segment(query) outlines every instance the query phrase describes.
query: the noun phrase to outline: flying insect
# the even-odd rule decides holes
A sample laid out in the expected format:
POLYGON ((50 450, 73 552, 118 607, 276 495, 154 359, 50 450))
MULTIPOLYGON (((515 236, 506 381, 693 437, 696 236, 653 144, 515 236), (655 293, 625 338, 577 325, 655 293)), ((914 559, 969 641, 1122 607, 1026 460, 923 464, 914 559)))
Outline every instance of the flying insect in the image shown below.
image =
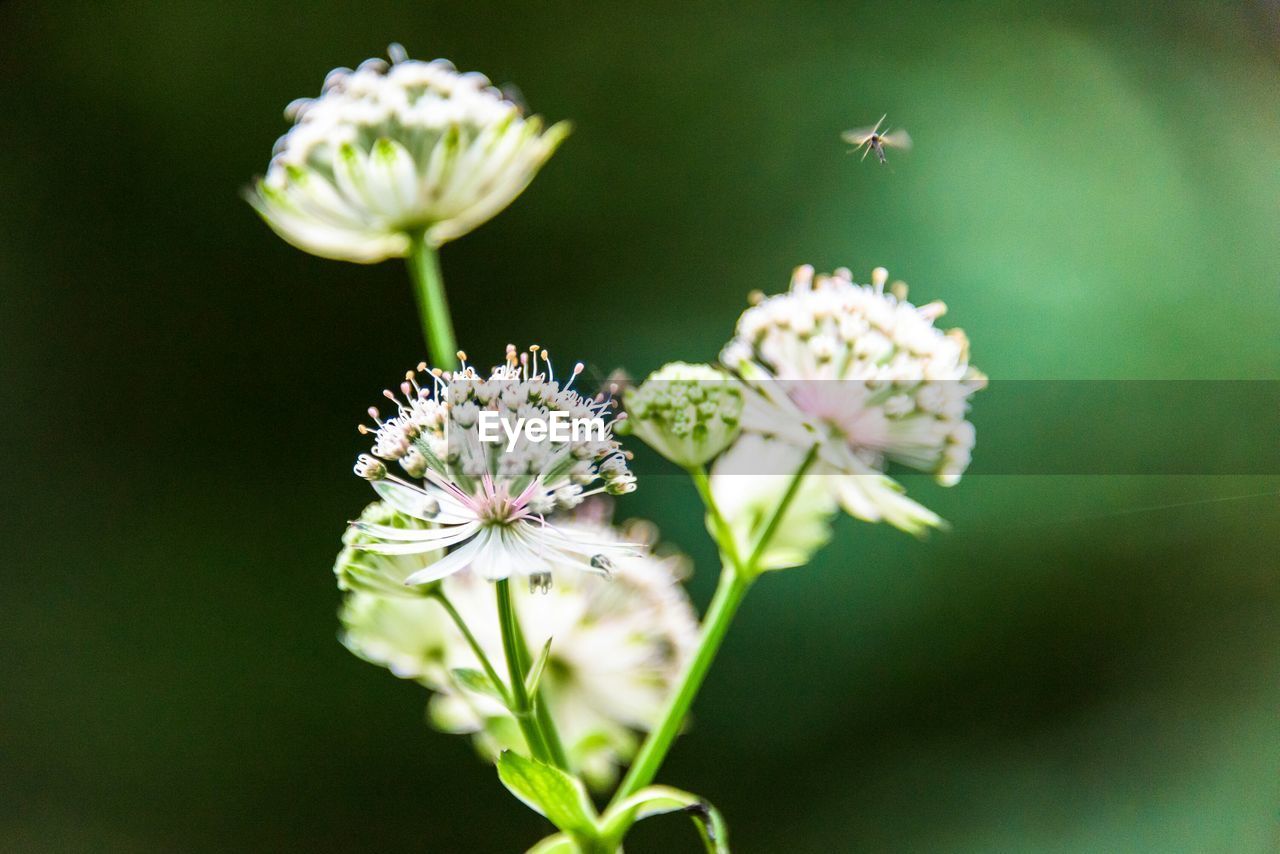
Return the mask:
POLYGON ((855 147, 852 153, 862 150, 862 160, 873 150, 881 164, 887 164, 884 148, 891 147, 905 150, 911 148, 911 138, 905 129, 885 130, 881 132, 881 127, 887 117, 887 113, 873 126, 845 131, 842 135, 842 139, 855 147))

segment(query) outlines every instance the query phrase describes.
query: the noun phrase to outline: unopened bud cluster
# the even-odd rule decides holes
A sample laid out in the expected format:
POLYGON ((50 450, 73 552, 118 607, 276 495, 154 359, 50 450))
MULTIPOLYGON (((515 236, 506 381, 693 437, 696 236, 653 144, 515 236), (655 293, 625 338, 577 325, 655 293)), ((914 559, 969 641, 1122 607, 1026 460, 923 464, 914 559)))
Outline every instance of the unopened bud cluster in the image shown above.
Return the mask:
POLYGON ((703 465, 726 449, 739 433, 743 406, 742 391, 738 384, 725 373, 707 365, 673 362, 651 374, 641 386, 628 392, 625 397, 628 418, 624 423, 627 430, 640 438, 668 459, 686 468, 703 465))
POLYGON ((480 73, 460 73, 444 60, 425 62, 409 59, 397 44, 390 48, 392 63, 370 58, 354 70, 343 68, 330 71, 319 98, 296 100, 285 113, 295 126, 279 141, 268 172, 246 196, 275 232, 297 247, 324 257, 368 263, 408 254, 413 235, 435 246, 465 234, 497 214, 519 195, 569 132, 567 123, 545 128, 539 116, 527 117, 480 73))

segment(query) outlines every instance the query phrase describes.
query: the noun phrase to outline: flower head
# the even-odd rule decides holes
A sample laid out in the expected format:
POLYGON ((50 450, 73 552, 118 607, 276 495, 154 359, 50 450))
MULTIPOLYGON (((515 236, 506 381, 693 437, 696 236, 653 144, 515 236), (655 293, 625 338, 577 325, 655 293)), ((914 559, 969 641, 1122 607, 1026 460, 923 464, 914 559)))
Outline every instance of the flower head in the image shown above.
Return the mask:
POLYGON ((727 374, 710 366, 674 362, 649 375, 642 385, 627 392, 624 399, 629 418, 621 423, 628 431, 642 439, 669 460, 687 468, 704 464, 727 448, 738 434, 743 405, 741 389, 727 374))
POLYGON ((985 385, 986 377, 968 364, 968 341, 960 330, 941 331, 933 324, 946 310, 940 301, 917 307, 906 300, 906 287, 899 282, 886 294, 887 270, 876 268, 870 285, 855 285, 847 269, 815 278, 811 266, 797 268, 788 293, 762 299, 740 317, 735 338, 722 350, 721 361, 745 380, 749 393, 743 417, 743 429, 803 447, 820 446, 815 472, 835 475, 830 481, 841 503, 850 514, 872 521, 884 520, 913 533, 942 523, 934 514, 904 496, 902 487, 882 473, 890 461, 932 474, 944 485, 956 484, 968 464, 976 433, 966 418, 970 396, 985 385))
POLYGON ((458 73, 448 61, 410 61, 399 44, 390 46, 391 64, 379 59, 366 60, 355 70, 342 68, 329 72, 319 98, 295 100, 285 112, 295 125, 278 141, 268 172, 247 194, 248 200, 275 231, 295 246, 324 257, 367 263, 408 254, 412 234, 435 246, 463 235, 497 214, 521 193, 570 130, 564 122, 545 129, 539 116, 523 117, 521 107, 506 98, 479 73, 458 73))
POLYGON ((576 507, 588 496, 598 493, 621 494, 635 490, 635 479, 605 417, 615 403, 602 395, 587 399, 571 387, 583 367, 579 363, 566 383, 556 381, 548 354, 536 346, 521 354, 509 345, 505 362, 483 377, 459 354, 464 367, 457 371, 408 372, 397 393, 385 391, 396 412, 386 418, 374 407, 368 411, 375 425, 360 430, 374 439, 372 455, 361 455, 355 469, 390 507, 424 526, 390 525, 361 518, 351 524, 362 536, 350 540, 352 548, 384 556, 421 555, 449 548, 449 553, 403 578, 406 585, 426 584, 468 567, 487 580, 499 580, 515 574, 527 576, 533 586, 548 587, 553 571, 573 567, 608 576, 616 557, 634 552, 635 546, 615 540, 594 540, 560 526, 550 515, 576 507), (397 462, 412 481, 392 475, 382 460, 397 462))
MULTIPOLYGON (((647 552, 655 539, 651 526, 638 522, 619 530, 600 521, 576 519, 563 525, 576 538, 613 542, 635 550, 616 561, 612 578, 570 572, 545 595, 515 590, 515 602, 528 649, 539 650, 551 639, 549 657, 540 682, 541 693, 559 727, 572 769, 600 787, 607 784, 636 748, 635 730, 648 729, 657 719, 663 704, 697 643, 697 621, 679 581, 688 566, 682 555, 657 556, 647 552)), ((473 652, 439 603, 424 598, 384 597, 362 591, 348 594, 342 613, 344 643, 357 655, 386 667, 402 678, 414 679, 437 692, 430 703, 431 721, 445 731, 473 734, 481 751, 492 759, 503 749, 525 750, 519 730, 507 709, 493 697, 463 685, 452 676, 454 669, 479 667, 473 652)), ((474 574, 464 573, 445 578, 440 587, 491 660, 502 658, 501 637, 491 588, 474 574)))

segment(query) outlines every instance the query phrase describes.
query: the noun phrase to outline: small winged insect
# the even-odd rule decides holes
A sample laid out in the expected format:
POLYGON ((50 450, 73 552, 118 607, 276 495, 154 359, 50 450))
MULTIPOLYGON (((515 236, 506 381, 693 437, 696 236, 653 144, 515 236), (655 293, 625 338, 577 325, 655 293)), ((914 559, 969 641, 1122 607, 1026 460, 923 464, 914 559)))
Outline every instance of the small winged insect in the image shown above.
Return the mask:
POLYGON ((875 152, 881 164, 887 164, 884 148, 893 147, 905 150, 911 148, 911 138, 905 129, 880 130, 888 114, 886 114, 873 126, 845 131, 842 135, 843 140, 856 147, 854 151, 862 150, 862 160, 871 150, 875 152))

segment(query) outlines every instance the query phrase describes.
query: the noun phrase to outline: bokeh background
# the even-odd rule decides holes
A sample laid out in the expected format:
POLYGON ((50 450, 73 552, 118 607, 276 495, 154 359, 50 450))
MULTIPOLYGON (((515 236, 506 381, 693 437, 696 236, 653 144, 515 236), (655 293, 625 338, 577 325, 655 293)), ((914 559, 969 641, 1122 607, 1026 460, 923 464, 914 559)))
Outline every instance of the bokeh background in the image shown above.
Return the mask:
MULTIPOLYGON (((1280 20, 1275 3, 942 3, 741 2, 737 4, 110 2, 52 4, 11 0, 0 7, 0 394, 5 415, 0 524, 7 545, 0 608, 0 849, 11 851, 520 851, 546 827, 510 799, 463 741, 425 728, 422 691, 352 657, 337 644, 332 561, 344 523, 370 496, 350 471, 362 409, 423 350, 403 268, 323 262, 284 245, 256 219, 237 191, 264 168, 287 101, 316 93, 327 69, 380 54, 389 41, 518 83, 536 112, 576 122, 576 133, 512 209, 442 253, 461 341, 482 362, 509 341, 547 345, 564 360, 643 373, 670 359, 712 359, 752 289, 782 290, 793 265, 888 267, 921 299, 944 298, 974 343, 975 362, 997 379, 1280 379, 1280 20), (849 157, 837 134, 885 114, 911 130, 917 147, 885 168, 849 157)), ((1280 850, 1280 476, 1264 469, 1235 477, 976 475, 952 490, 911 484, 955 529, 924 542, 848 519, 813 566, 765 578, 749 599, 662 778, 718 803, 742 852, 937 851, 1267 852, 1280 850)), ((654 475, 621 511, 654 519, 698 560, 691 592, 705 604, 715 571, 688 483, 654 475)), ((986 423, 978 398, 978 433, 1020 431, 1031 450, 1090 431, 1070 413, 998 407, 986 423)), ((629 851, 694 850, 688 823, 678 816, 641 825, 629 851)), ((1187 471, 1214 472, 1214 442, 1194 450, 1187 471)))

